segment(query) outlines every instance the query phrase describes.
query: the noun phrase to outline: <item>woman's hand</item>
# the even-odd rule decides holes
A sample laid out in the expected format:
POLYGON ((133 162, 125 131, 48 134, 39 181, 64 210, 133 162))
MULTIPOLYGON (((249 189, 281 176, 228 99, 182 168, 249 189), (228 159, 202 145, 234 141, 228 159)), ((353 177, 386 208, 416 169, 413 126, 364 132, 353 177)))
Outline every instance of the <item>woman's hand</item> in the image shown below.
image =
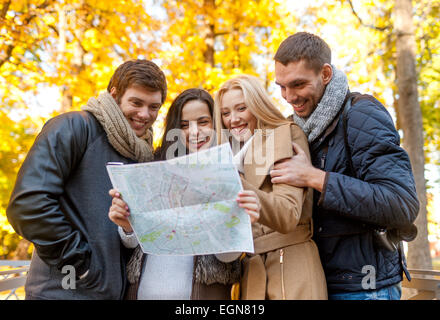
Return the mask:
POLYGON ((246 212, 250 217, 251 223, 257 222, 260 216, 260 211, 261 207, 260 202, 258 196, 254 191, 250 190, 244 190, 240 192, 239 191, 238 195, 237 199, 236 199, 239 204, 240 207, 244 208, 246 212))
POLYGON ((130 213, 127 204, 122 200, 119 192, 115 189, 110 189, 109 193, 112 198, 112 205, 109 210, 109 216, 110 220, 123 229, 127 233, 134 232, 129 222, 128 217, 130 213))

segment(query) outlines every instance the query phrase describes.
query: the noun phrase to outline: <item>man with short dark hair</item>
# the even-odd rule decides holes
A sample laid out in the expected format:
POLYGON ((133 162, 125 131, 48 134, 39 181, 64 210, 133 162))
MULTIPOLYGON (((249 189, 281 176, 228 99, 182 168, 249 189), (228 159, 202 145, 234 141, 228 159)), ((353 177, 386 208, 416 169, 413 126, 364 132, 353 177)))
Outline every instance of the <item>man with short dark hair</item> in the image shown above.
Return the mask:
POLYGON ((346 76, 343 72, 331 65, 331 49, 319 36, 301 31, 289 37, 282 42, 275 56, 275 76, 283 97, 294 109, 293 119, 307 134, 313 163, 308 162, 304 152, 299 146, 294 144, 295 156, 276 165, 271 172, 272 183, 286 183, 299 187, 311 187, 315 189, 313 214, 314 228, 314 238, 317 243, 326 276, 330 299, 350 300, 383 299, 400 299, 401 291, 402 271, 408 276, 404 254, 392 246, 402 240, 415 238, 416 229, 413 223, 418 213, 419 207, 414 180, 408 155, 400 146, 400 138, 394 126, 391 116, 379 101, 370 96, 350 93, 346 76), (385 232, 400 235, 391 241, 385 232))
POLYGON ((159 109, 166 98, 167 86, 164 74, 153 62, 145 60, 130 60, 118 67, 109 84, 108 89, 97 98, 91 98, 82 111, 65 113, 49 120, 38 135, 21 168, 7 210, 7 217, 17 233, 33 243, 35 248, 25 288, 27 299, 122 299, 126 285, 125 261, 127 253, 121 244, 117 228, 108 218, 108 209, 111 205, 111 197, 107 194, 112 185, 105 169, 107 162, 135 163, 153 160, 152 135, 151 126, 157 117, 159 109))

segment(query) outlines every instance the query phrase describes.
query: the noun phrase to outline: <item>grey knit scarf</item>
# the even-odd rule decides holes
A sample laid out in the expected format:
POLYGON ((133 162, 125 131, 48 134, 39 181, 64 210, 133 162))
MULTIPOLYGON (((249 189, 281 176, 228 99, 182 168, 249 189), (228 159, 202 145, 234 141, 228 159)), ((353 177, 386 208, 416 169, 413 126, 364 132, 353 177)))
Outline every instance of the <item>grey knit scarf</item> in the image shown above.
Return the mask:
POLYGON ((333 72, 333 76, 331 80, 327 85, 324 94, 316 108, 308 118, 302 118, 294 114, 293 116, 295 123, 299 125, 305 133, 308 138, 308 142, 311 143, 327 128, 339 111, 345 99, 348 89, 348 83, 346 75, 341 71, 332 65, 333 72))
POLYGON ((121 110, 109 92, 103 92, 97 99, 91 98, 88 100, 87 105, 82 107, 82 110, 91 112, 97 119, 105 130, 110 144, 122 155, 133 160, 140 162, 146 162, 153 159, 153 148, 152 143, 153 138, 152 129, 147 130, 146 134, 142 138, 137 137, 121 110))

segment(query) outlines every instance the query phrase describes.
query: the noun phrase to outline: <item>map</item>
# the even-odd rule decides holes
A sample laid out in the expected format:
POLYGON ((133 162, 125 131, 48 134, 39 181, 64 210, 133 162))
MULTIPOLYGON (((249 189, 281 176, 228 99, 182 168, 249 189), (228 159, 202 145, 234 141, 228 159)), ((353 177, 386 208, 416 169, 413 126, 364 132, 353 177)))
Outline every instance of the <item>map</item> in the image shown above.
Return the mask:
POLYGON ((223 144, 203 151, 166 161, 124 165, 107 165, 107 169, 114 188, 119 191, 130 210, 130 223, 144 252, 157 255, 192 255, 215 254, 229 252, 254 252, 250 219, 245 210, 239 207, 236 201, 238 192, 243 188, 236 168, 233 163, 232 152, 229 144, 223 144))

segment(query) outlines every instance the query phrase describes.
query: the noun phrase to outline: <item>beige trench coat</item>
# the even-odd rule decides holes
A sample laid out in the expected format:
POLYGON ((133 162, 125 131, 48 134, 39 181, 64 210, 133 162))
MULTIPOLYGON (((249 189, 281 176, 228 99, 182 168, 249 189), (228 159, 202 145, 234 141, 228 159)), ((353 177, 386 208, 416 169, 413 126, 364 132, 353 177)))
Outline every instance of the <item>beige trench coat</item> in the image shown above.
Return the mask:
POLYGON ((243 260, 243 272, 241 284, 241 299, 327 299, 327 290, 325 277, 316 245, 312 239, 312 205, 313 190, 295 187, 285 184, 271 184, 269 172, 274 163, 282 159, 293 157, 293 153, 291 141, 296 142, 310 157, 307 139, 301 129, 296 124, 286 124, 269 131, 265 135, 258 131, 254 134, 253 140, 244 158, 244 176, 242 180, 244 189, 254 190, 259 196, 261 208, 259 221, 252 226, 254 240, 255 254, 248 254, 243 260))

